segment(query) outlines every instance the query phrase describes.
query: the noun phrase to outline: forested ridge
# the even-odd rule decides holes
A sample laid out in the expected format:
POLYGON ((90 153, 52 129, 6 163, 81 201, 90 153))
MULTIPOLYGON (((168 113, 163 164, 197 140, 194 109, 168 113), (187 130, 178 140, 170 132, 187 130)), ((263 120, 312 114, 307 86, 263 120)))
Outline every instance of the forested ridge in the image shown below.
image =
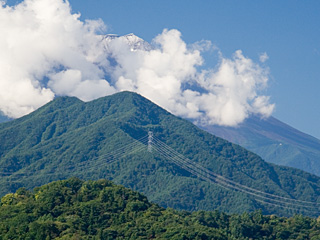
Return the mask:
POLYGON ((251 213, 235 214, 230 215, 217 211, 208 212, 204 211, 189 212, 163 208, 154 203, 150 203, 147 198, 139 193, 115 184, 108 180, 84 181, 77 178, 71 178, 67 180, 53 182, 30 191, 23 188, 18 189, 15 193, 7 194, 1 198, 0 211, 0 239, 141 239, 280 239, 292 239, 315 240, 320 238, 320 219, 311 218, 298 215, 289 218, 273 216, 263 216, 260 210, 251 213))
POLYGON ((1 197, 22 187, 29 189, 51 182, 75 176, 85 180, 108 179, 142 193, 161 206, 190 211, 205 210, 217 210, 230 213, 251 212, 260 208, 264 214, 275 214, 283 216, 292 216, 299 213, 317 218, 320 211, 320 177, 296 169, 268 164, 258 156, 239 146, 205 132, 189 122, 173 115, 136 93, 122 92, 85 103, 76 98, 68 97, 60 97, 24 117, 8 122, 0 124, 0 193, 1 197), (139 139, 148 136, 148 131, 152 131, 155 138, 181 155, 213 173, 240 184, 242 191, 228 188, 227 184, 222 187, 214 182, 199 178, 158 152, 147 152, 147 146, 139 139), (248 195, 246 186, 256 190, 254 194, 248 195))

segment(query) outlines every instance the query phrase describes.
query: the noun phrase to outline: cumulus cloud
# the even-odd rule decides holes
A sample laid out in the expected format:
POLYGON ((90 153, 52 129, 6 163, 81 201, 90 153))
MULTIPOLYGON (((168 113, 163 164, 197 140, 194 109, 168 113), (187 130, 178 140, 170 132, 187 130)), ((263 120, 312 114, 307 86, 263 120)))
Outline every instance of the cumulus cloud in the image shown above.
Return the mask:
POLYGON ((269 103, 269 98, 258 93, 266 88, 269 74, 268 70, 260 66, 244 56, 239 49, 231 59, 225 58, 220 54, 220 63, 212 69, 199 71, 197 67, 202 65, 204 60, 201 56, 201 51, 208 48, 209 43, 205 41, 205 47, 194 47, 195 45, 188 46, 181 38, 181 33, 177 30, 165 30, 154 39, 154 44, 157 48, 147 51, 128 51, 125 46, 119 46, 128 44, 119 39, 108 45, 117 63, 111 71, 117 90, 128 90, 138 92, 175 114, 195 120, 199 124, 216 124, 230 126, 234 126, 240 123, 251 114, 257 114, 268 117, 272 113, 274 105, 269 103))
POLYGON ((101 36, 96 34, 105 27, 102 21, 91 21, 81 22, 78 14, 72 14, 68 3, 61 0, 27 0, 13 7, 7 6, 3 2, 0 8, 0 108, 3 113, 11 117, 19 117, 32 111, 51 100, 57 95, 73 95, 88 100, 114 92, 107 81, 103 80, 104 72, 102 68, 107 64, 101 43, 101 36), (88 84, 89 79, 92 84, 88 84))
MULTIPOLYGON (((220 54, 220 61, 218 65, 206 70, 199 68, 205 63, 201 53, 213 47, 210 41, 202 41, 189 45, 184 42, 179 31, 166 29, 149 44, 133 35, 125 37, 112 37, 106 38, 99 34, 107 29, 101 20, 94 21, 88 20, 84 22, 80 21, 79 14, 72 14, 70 5, 67 1, 59 0, 27 0, 13 7, 0 4, 0 110, 10 117, 18 117, 26 114, 36 109, 59 95, 75 96, 87 101, 123 90, 135 91, 148 98, 174 114, 195 120, 198 124, 217 124, 231 126, 237 125, 251 114, 258 114, 264 116, 268 116, 273 112, 274 105, 270 103, 269 97, 261 94, 267 86, 269 71, 245 56, 240 50, 235 52, 233 57, 229 59, 220 54)), ((259 59, 263 62, 268 58, 266 54, 259 59)))

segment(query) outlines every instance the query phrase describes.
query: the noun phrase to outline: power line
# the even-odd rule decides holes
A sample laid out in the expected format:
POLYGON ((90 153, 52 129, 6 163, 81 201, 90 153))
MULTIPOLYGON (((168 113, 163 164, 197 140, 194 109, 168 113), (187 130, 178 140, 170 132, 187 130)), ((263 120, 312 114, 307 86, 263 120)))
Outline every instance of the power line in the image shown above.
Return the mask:
MULTIPOLYGON (((194 175, 206 181, 217 185, 228 190, 235 190, 251 196, 258 202, 274 206, 294 210, 300 210, 312 212, 319 212, 318 204, 320 203, 295 199, 281 196, 261 191, 236 182, 217 174, 210 170, 193 161, 181 154, 177 152, 169 146, 154 136, 150 130, 147 136, 144 136, 134 141, 105 154, 69 166, 68 168, 84 168, 88 171, 96 171, 96 168, 106 166, 117 160, 129 155, 146 149, 151 154, 153 149, 154 149, 167 159, 194 175)), ((22 176, 26 176, 35 172, 33 171, 25 171, 21 173, 17 172, 12 173, 10 172, 0 172, 0 174, 8 174, 7 178, 22 176)), ((64 170, 68 170, 65 165, 57 168, 54 173, 46 173, 46 175, 59 175, 60 173, 56 171, 62 168, 64 170)))
MULTIPOLYGON (((56 172, 57 170, 61 170, 65 171, 69 169, 66 168, 88 167, 93 164, 97 164, 97 161, 101 161, 101 165, 109 164, 121 158, 129 152, 133 150, 140 150, 145 149, 145 144, 142 142, 146 142, 147 136, 144 136, 139 139, 135 140, 132 142, 105 154, 92 158, 88 160, 73 164, 74 165, 66 166, 61 166, 56 168, 55 171, 56 172)), ((34 170, 27 170, 23 169, 23 172, 0 172, 0 173, 8 175, 7 178, 10 177, 26 176, 32 174, 34 174, 34 170)), ((28 166, 28 168, 30 168, 34 165, 38 164, 40 162, 34 162, 34 163, 28 166)), ((57 173, 55 173, 47 173, 46 171, 46 175, 53 175, 57 173)), ((42 169, 40 170, 44 170, 46 169, 42 169)))
POLYGON ((189 159, 178 153, 170 147, 155 137, 153 137, 154 147, 158 152, 171 160, 176 164, 181 167, 200 178, 207 181, 212 182, 222 187, 226 188, 230 190, 237 190, 243 192, 252 196, 257 200, 257 198, 262 198, 263 200, 259 199, 259 202, 263 202, 281 207, 285 207, 280 204, 291 205, 291 207, 286 207, 292 209, 303 208, 307 208, 315 210, 319 212, 319 209, 316 205, 320 203, 313 202, 294 199, 280 196, 273 194, 268 193, 246 186, 235 182, 211 171, 194 162, 189 159), (271 202, 265 202, 269 200, 271 202))

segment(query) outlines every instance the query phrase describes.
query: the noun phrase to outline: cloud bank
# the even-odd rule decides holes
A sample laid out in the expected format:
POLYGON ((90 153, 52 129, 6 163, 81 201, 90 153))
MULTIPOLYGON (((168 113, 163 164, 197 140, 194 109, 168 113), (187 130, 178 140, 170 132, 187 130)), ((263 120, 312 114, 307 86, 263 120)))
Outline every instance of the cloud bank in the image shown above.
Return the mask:
POLYGON ((235 52, 232 58, 224 58, 220 53, 220 62, 211 69, 200 69, 204 61, 201 53, 211 47, 209 41, 204 41, 190 45, 186 44, 181 37, 181 33, 177 30, 165 30, 152 41, 151 45, 134 36, 106 38, 102 34, 107 28, 101 20, 91 20, 81 21, 78 14, 72 14, 71 7, 67 1, 59 0, 26 0, 16 6, 10 7, 2 2, 0 9, 0 110, 9 117, 20 117, 33 111, 54 98, 61 95, 74 96, 86 101, 125 90, 137 92, 176 115, 192 119, 199 124, 216 124, 230 126, 238 125, 251 114, 256 114, 267 117, 272 113, 274 105, 270 104, 269 97, 260 94, 267 86, 269 74, 268 70, 244 56, 240 50, 235 52))
POLYGON ((101 46, 101 38, 97 33, 105 27, 102 21, 91 21, 81 22, 78 15, 70 13, 70 7, 68 3, 60 0, 27 0, 11 8, 3 3, 0 8, 0 108, 3 113, 11 117, 19 117, 36 109, 54 98, 54 96, 62 94, 80 97, 85 100, 89 100, 112 93, 115 90, 110 87, 107 81, 103 80, 104 74, 103 69, 106 63, 101 46))

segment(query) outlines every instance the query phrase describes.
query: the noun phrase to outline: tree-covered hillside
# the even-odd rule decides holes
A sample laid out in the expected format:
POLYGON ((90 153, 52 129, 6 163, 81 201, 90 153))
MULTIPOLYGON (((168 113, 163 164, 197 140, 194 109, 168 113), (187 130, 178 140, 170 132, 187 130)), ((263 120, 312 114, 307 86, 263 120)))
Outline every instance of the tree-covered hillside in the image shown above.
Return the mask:
POLYGON ((143 193, 152 201, 166 207, 188 210, 212 210, 216 209, 232 213, 239 213, 260 209, 267 214, 290 215, 301 213, 312 216, 319 216, 320 190, 320 178, 296 169, 280 167, 266 163, 260 157, 240 147, 199 129, 189 122, 176 117, 136 93, 124 92, 85 103, 75 98, 65 97, 58 98, 34 112, 20 119, 0 124, 0 195, 12 192, 21 187, 29 189, 52 181, 76 176, 83 179, 96 179, 105 178, 143 193), (147 151, 148 131, 153 131, 155 148, 152 152, 147 151))
POLYGON ((162 208, 155 204, 148 202, 147 198, 142 195, 106 180, 90 181, 85 182, 75 178, 56 182, 36 188, 32 192, 22 188, 15 193, 9 194, 1 198, 0 209, 0 239, 100 239, 197 239, 201 240, 210 239, 292 239, 315 240, 320 238, 320 224, 318 220, 298 215, 291 218, 287 218, 272 216, 263 216, 260 211, 238 215, 228 215, 217 211, 211 212, 198 211, 193 213, 162 208))

